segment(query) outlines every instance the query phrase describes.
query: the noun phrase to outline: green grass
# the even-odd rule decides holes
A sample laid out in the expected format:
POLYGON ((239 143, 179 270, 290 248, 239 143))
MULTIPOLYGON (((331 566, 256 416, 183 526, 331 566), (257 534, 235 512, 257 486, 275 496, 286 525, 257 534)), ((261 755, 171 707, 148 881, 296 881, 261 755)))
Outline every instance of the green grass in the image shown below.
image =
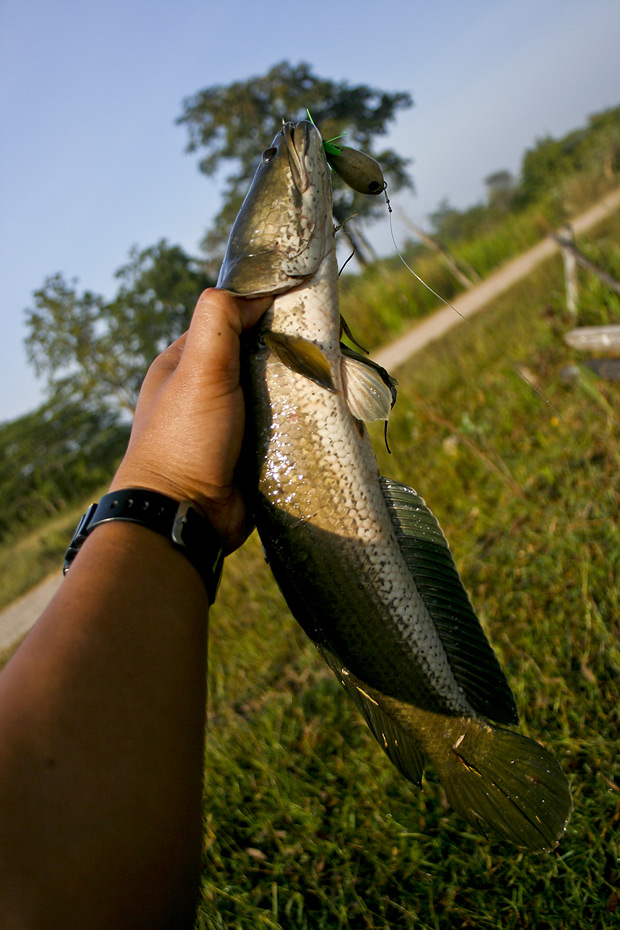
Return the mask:
MULTIPOLYGON (((462 325, 399 371, 400 391, 390 428, 391 458, 377 442, 383 472, 406 481, 423 494, 443 525, 468 588, 514 688, 524 731, 555 749, 571 781, 575 808, 567 832, 555 853, 537 857, 479 836, 448 808, 432 770, 422 791, 409 786, 387 761, 354 708, 289 615, 271 579, 255 537, 228 561, 221 593, 211 618, 210 699, 206 767, 203 899, 198 926, 204 928, 530 928, 610 928, 618 925, 620 766, 618 758, 620 602, 618 387, 583 376, 566 385, 559 373, 579 358, 562 343, 561 333, 573 325, 561 313, 562 278, 559 258, 514 289, 473 327, 462 325), (554 407, 547 406, 489 344, 487 336, 539 386, 554 407)), ((619 220, 606 225, 604 236, 619 236, 619 220)))
MULTIPOLYGON (((564 345, 561 334, 575 324, 564 316, 561 264, 557 258, 512 290, 472 325, 461 325, 398 371, 399 397, 390 425, 391 457, 375 432, 382 471, 415 486, 439 518, 476 607, 506 670, 521 712, 522 730, 554 749, 570 779, 575 807, 565 836, 554 853, 537 857, 479 835, 447 808, 434 772, 428 770, 422 791, 408 785, 386 759, 341 688, 289 614, 265 564, 256 536, 227 560, 222 587, 210 619, 209 712, 205 768, 204 863, 198 928, 312 930, 487 928, 549 930, 619 926, 620 762, 618 758, 620 654, 620 478, 620 386, 596 380, 583 369, 578 380, 565 384, 560 372, 581 357, 564 345), (524 383, 488 340, 524 371, 550 401, 551 407, 524 383)), ((613 251, 620 237, 620 217, 598 229, 590 248, 613 251)), ((56 566, 81 509, 52 531, 64 536, 57 546, 56 566)), ((597 319, 604 317, 605 293, 597 302, 597 319)), ((584 297, 584 314, 593 316, 592 300, 584 297)), ((356 313, 344 311, 357 332, 356 313)), ((9 551, 1 574, 11 573, 9 551)))

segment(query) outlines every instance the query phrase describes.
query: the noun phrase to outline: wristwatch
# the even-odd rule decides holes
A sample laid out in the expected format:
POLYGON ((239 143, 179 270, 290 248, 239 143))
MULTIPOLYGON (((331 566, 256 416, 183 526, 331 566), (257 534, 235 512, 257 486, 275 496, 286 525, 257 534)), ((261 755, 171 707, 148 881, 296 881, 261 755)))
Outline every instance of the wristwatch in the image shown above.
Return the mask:
POLYGON ((144 489, 132 488, 107 493, 98 503, 93 503, 80 520, 65 556, 62 573, 66 575, 73 561, 86 538, 99 525, 117 520, 135 523, 155 531, 168 538, 175 547, 185 555, 198 571, 205 585, 210 606, 214 603, 220 581, 224 558, 221 540, 213 527, 198 511, 190 501, 178 501, 160 493, 144 489))

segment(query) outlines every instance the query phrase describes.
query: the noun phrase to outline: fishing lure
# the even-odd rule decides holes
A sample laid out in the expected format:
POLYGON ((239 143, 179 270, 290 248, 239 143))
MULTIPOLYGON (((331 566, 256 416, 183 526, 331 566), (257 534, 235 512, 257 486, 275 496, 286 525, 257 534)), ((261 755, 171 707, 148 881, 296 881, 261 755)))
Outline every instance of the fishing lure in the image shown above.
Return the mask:
POLYGON ((334 154, 326 150, 326 157, 328 162, 333 169, 351 188, 360 193, 374 195, 382 193, 386 186, 382 171, 377 161, 372 157, 360 151, 346 146, 338 147, 330 144, 330 149, 338 149, 338 153, 334 154))
MULTIPOLYGON (((323 142, 323 148, 329 165, 345 182, 352 189, 363 194, 377 195, 383 192, 387 187, 380 165, 372 156, 351 147, 335 145, 335 141, 343 137, 337 136, 329 140, 323 142)), ((306 110, 309 120, 315 125, 309 110, 306 110)))

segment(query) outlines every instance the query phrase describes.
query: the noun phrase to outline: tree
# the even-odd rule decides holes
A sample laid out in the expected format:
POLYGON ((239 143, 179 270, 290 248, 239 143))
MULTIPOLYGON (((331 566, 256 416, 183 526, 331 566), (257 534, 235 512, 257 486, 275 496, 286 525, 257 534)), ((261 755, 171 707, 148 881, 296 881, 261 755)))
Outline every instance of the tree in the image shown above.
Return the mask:
POLYGON ((435 236, 444 246, 448 243, 454 243, 478 235, 488 222, 488 208, 482 204, 476 204, 462 211, 450 204, 448 200, 444 198, 435 210, 428 215, 435 236))
POLYGON ((104 404, 133 412, 142 380, 149 364, 160 351, 187 329, 197 297, 203 289, 213 283, 195 261, 181 247, 162 241, 141 251, 136 246, 130 251, 129 262, 117 271, 116 277, 120 283, 116 296, 110 301, 89 291, 77 292, 77 279, 67 282, 61 273, 50 276, 34 294, 35 309, 27 309, 27 326, 26 351, 38 375, 47 377, 50 395, 83 402, 91 411, 104 404))
POLYGON ((585 169, 599 168, 608 181, 613 181, 615 176, 620 169, 620 107, 615 107, 590 116, 580 154, 585 169))
POLYGON ((555 189, 562 177, 566 176, 574 167, 570 155, 570 148, 565 139, 560 141, 548 135, 537 140, 534 147, 526 151, 523 159, 521 173, 520 196, 525 204, 538 200, 555 189))
POLYGON ((121 423, 117 413, 106 409, 87 410, 79 404, 57 397, 37 410, 10 422, 0 424, 0 541, 8 534, 15 536, 72 503, 80 501, 108 481, 126 445, 129 425, 121 423))
POLYGON ((511 203, 515 193, 516 183, 511 173, 505 169, 501 169, 490 174, 484 179, 484 183, 487 189, 488 205, 501 213, 506 212, 510 209, 511 203))
MULTIPOLYGON (((361 149, 377 158, 393 191, 413 184, 406 170, 407 161, 390 149, 376 152, 373 145, 375 138, 386 134, 388 125, 396 118, 397 111, 412 106, 411 95, 406 92, 390 93, 364 85, 352 85, 320 78, 303 62, 295 66, 284 61, 272 67, 265 75, 226 85, 211 86, 186 99, 178 123, 186 126, 189 134, 188 152, 202 152, 198 168, 208 176, 213 176, 224 163, 233 167, 225 181, 222 207, 204 240, 204 247, 211 260, 209 268, 217 271, 230 230, 256 168, 261 151, 267 147, 285 120, 297 121, 306 118, 308 108, 324 139, 330 139, 346 132, 344 144, 361 149)), ((356 194, 334 175, 334 217, 339 225, 355 214, 361 219, 368 219, 386 207, 381 199, 356 194)), ((343 230, 354 243, 359 258, 364 261, 364 249, 348 225, 343 230)))

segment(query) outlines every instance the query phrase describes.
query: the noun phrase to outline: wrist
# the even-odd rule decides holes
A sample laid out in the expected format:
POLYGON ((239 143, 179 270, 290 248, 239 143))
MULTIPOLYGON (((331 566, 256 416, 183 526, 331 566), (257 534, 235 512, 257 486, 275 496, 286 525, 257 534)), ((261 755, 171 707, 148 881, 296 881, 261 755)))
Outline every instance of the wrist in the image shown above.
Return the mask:
POLYGON ((202 495, 196 491, 185 487, 181 482, 177 482, 148 469, 133 466, 126 468, 122 462, 109 485, 109 492, 123 490, 127 488, 139 488, 161 494, 179 502, 183 500, 191 501, 195 508, 206 517, 206 510, 203 504, 202 495))
POLYGON ((211 524, 200 514, 191 501, 178 501, 167 495, 149 489, 137 488, 114 489, 89 508, 80 521, 66 554, 63 570, 66 575, 83 542, 98 526, 118 521, 135 524, 151 530, 168 539, 169 543, 186 557, 199 573, 205 586, 210 604, 214 602, 221 574, 224 556, 221 539, 211 524))
MULTIPOLYGON (((204 518, 215 524, 221 523, 223 509, 226 505, 226 489, 212 488, 206 485, 201 488, 195 483, 179 481, 155 471, 137 466, 126 467, 123 462, 119 467, 109 486, 109 491, 118 491, 127 488, 140 488, 162 494, 179 502, 188 500, 204 518)), ((225 527, 223 531, 218 527, 219 535, 225 535, 225 527)))
POLYGON ((229 554, 241 545, 247 537, 252 528, 240 493, 234 485, 222 486, 187 480, 180 481, 163 473, 126 458, 121 463, 110 485, 110 491, 115 491, 130 487, 141 488, 163 494, 179 502, 190 501, 196 509, 214 528, 221 539, 225 555, 229 554))

